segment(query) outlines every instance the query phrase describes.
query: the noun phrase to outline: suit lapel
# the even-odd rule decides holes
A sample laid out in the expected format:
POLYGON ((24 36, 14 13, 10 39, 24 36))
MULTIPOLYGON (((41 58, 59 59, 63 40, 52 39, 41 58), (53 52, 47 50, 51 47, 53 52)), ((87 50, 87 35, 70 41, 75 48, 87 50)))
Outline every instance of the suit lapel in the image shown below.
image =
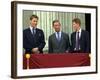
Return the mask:
POLYGON ((56 35, 57 34, 53 34, 54 40, 56 44, 58 41, 56 35))
POLYGON ((62 44, 63 40, 63 33, 61 31, 61 38, 60 42, 58 41, 56 35, 54 35, 54 39, 56 40, 54 40, 57 46, 60 47, 59 45, 62 45, 63 43, 62 44))
POLYGON ((64 41, 62 40, 64 40, 64 36, 63 32, 61 32, 61 36, 60 45, 62 45, 64 41))
POLYGON ((55 45, 59 46, 57 38, 56 39, 56 34, 54 32, 53 36, 53 40, 55 44, 55 45))
POLYGON ((30 40, 31 43, 33 43, 33 35, 30 29, 28 29, 28 35, 27 35, 29 40, 30 40))
POLYGON ((80 42, 82 40, 83 32, 83 31, 82 29, 80 37, 80 42))

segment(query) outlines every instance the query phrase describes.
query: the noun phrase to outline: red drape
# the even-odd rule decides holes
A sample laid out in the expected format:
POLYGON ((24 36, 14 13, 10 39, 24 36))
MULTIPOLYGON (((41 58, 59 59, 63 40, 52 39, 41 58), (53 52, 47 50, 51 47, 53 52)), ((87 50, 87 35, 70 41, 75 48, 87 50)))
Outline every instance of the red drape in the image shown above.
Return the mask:
MULTIPOLYGON (((63 67, 69 67, 84 66, 90 66, 90 59, 89 54, 83 53, 70 53, 66 54, 62 53, 64 54, 31 54, 30 58, 29 59, 29 67, 30 69, 39 68, 48 68, 63 67)), ((23 69, 27 69, 27 60, 25 56, 25 53, 23 56, 23 69)))

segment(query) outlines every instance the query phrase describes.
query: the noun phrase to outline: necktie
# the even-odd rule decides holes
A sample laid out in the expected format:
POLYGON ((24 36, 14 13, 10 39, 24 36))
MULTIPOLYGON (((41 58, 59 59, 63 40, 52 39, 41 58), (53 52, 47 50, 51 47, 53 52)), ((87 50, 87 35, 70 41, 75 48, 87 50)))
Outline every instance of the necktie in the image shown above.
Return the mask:
POLYGON ((79 32, 77 32, 76 35, 76 50, 79 50, 79 32))
POLYGON ((60 35, 58 31, 57 33, 57 39, 59 43, 60 41, 60 35))
POLYGON ((33 29, 33 37, 35 34, 35 29, 33 27, 32 31, 33 29))

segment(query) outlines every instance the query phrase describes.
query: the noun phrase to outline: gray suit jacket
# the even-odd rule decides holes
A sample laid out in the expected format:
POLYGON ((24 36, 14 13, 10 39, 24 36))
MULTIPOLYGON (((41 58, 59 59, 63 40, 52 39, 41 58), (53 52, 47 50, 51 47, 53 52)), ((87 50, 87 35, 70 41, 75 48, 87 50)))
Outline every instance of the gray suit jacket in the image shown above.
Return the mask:
POLYGON ((68 34, 67 34, 63 32, 61 32, 61 39, 59 43, 56 37, 56 34, 55 33, 50 36, 49 37, 48 46, 49 44, 49 53, 64 53, 69 50, 70 46, 69 38, 68 34))

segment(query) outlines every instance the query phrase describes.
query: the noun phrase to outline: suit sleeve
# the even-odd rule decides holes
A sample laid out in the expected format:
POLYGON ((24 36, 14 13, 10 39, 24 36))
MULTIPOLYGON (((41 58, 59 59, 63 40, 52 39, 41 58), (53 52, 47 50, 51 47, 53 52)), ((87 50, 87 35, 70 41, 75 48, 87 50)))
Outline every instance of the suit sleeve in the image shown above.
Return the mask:
POLYGON ((90 41, 89 34, 90 33, 86 32, 86 52, 89 53, 90 51, 90 41))
POLYGON ((49 53, 53 53, 52 42, 50 37, 49 36, 48 47, 49 50, 48 51, 49 53))
POLYGON ((32 48, 28 43, 26 35, 26 33, 27 32, 23 31, 23 47, 25 50, 27 54, 27 52, 31 53, 32 48))
POLYGON ((66 49, 69 53, 70 49, 70 45, 69 36, 67 34, 67 40, 66 49))

